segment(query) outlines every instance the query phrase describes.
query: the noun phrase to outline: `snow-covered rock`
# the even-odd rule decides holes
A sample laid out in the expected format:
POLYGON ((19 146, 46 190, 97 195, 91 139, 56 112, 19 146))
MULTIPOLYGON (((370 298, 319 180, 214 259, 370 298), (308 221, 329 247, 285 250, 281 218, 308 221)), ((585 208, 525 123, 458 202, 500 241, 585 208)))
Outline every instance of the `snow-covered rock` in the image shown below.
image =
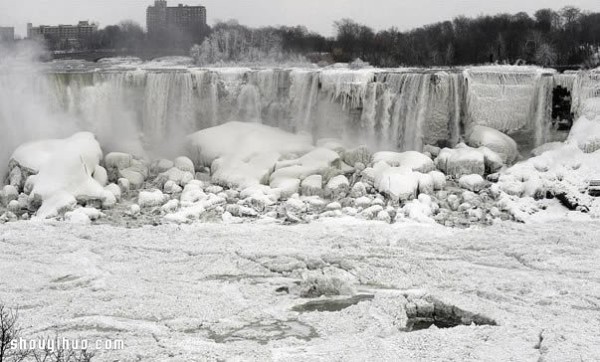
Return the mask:
POLYGON ((56 216, 60 213, 73 208, 78 199, 83 200, 98 200, 102 203, 111 194, 91 176, 102 158, 102 151, 93 134, 86 132, 82 132, 65 139, 45 140, 27 143, 16 149, 11 158, 21 165, 27 165, 28 168, 40 171, 31 181, 33 185, 31 193, 40 197, 42 201, 40 208, 35 215, 40 218, 47 218, 56 216))
POLYGON ((79 211, 82 209, 77 209, 73 211, 66 212, 64 217, 67 222, 74 224, 88 225, 92 223, 91 219, 89 217, 86 213, 82 212, 79 211))
POLYGON ((478 192, 482 190, 486 186, 486 182, 481 175, 473 174, 469 175, 462 176, 459 180, 459 186, 463 188, 474 192, 478 192))
POLYGON ((194 164, 192 160, 187 157, 183 156, 179 157, 177 157, 174 161, 174 167, 184 172, 188 172, 194 174, 195 172, 194 164))
POLYGON ((485 147, 500 155, 504 164, 511 164, 515 162, 519 156, 518 147, 517 143, 509 136, 493 128, 480 125, 475 125, 471 127, 470 132, 467 137, 467 144, 473 148, 485 147))
POLYGON ((113 183, 109 184, 110 185, 105 186, 105 190, 109 192, 114 196, 117 201, 121 199, 122 195, 122 191, 120 187, 117 185, 113 183))
POLYGON ((300 188, 300 179, 296 178, 286 177, 280 177, 271 180, 270 186, 279 193, 281 198, 286 199, 295 194, 299 192, 300 188))
POLYGON ((351 191, 350 192, 350 197, 356 198, 360 198, 366 196, 367 194, 367 188, 365 184, 361 182, 356 182, 352 187, 351 191))
POLYGON ((373 159, 373 163, 384 162, 393 167, 405 167, 417 172, 426 173, 435 170, 435 166, 433 160, 421 153, 414 151, 408 151, 403 153, 391 152, 379 152, 374 154, 373 159))
POLYGON ((153 190, 151 191, 140 191, 138 198, 138 203, 140 207, 145 208, 161 206, 168 200, 168 196, 164 194, 159 190, 153 190))
POLYGON ((0 204, 5 206, 9 204, 12 200, 17 200, 18 198, 19 193, 16 187, 12 185, 5 185, 0 192, 0 204))
POLYGON ((379 162, 374 166, 375 172, 375 176, 374 187, 380 192, 386 195, 396 202, 409 200, 416 197, 419 185, 419 178, 418 173, 413 172, 410 168, 404 167, 392 167, 384 162, 379 162))
POLYGON ((157 187, 164 188, 164 186, 169 180, 180 186, 183 187, 188 183, 194 179, 194 172, 184 171, 176 167, 172 167, 172 168, 158 175, 154 181, 154 183, 157 187))
POLYGON ((155 176, 162 173, 167 171, 175 166, 174 162, 170 160, 164 159, 160 159, 152 162, 150 166, 150 173, 155 176))
POLYGON ((203 130, 188 136, 187 141, 188 154, 196 167, 207 166, 211 167, 213 182, 231 188, 243 188, 262 183, 266 183, 276 163, 285 155, 295 154, 301 156, 312 150, 311 137, 307 135, 295 135, 279 129, 255 123, 232 122, 203 130))
POLYGON ((323 186, 322 188, 323 179, 321 175, 311 175, 304 179, 301 184, 301 191, 302 195, 307 196, 322 196, 323 192, 323 186))
POLYGON ((170 200, 162 206, 161 205, 161 210, 165 212, 166 213, 172 213, 176 211, 178 209, 179 205, 179 201, 175 199, 171 199, 173 200, 170 200))
POLYGON ((350 150, 346 150, 343 155, 343 161, 347 164, 353 167, 356 167, 356 164, 359 163, 363 165, 367 165, 371 163, 373 156, 370 150, 365 146, 360 146, 350 150))
POLYGON ((442 172, 436 171, 432 171, 428 174, 431 176, 434 183, 434 190, 438 191, 444 189, 446 185, 446 177, 442 172))
POLYGON ((121 189, 122 193, 126 193, 130 191, 131 189, 131 185, 129 180, 125 178, 119 178, 117 182, 118 185, 121 189))
POLYGON ((344 197, 348 194, 350 186, 349 181, 344 175, 338 175, 340 176, 333 177, 327 184, 325 188, 325 192, 329 195, 334 198, 339 198, 344 197))
POLYGON ((589 118, 584 115, 574 122, 573 126, 569 134, 567 141, 571 143, 577 144, 580 149, 587 153, 592 153, 600 149, 600 115, 589 118))
POLYGON ((432 199, 427 195, 420 194, 418 198, 408 203, 402 208, 401 212, 406 218, 423 223, 436 223, 432 217, 434 213, 437 209, 437 205, 433 203, 432 199))
POLYGON ((164 185, 163 187, 163 191, 168 194, 174 194, 181 193, 183 189, 178 183, 172 180, 168 180, 164 185))
POLYGON ((120 170, 125 170, 132 166, 134 159, 133 155, 125 153, 119 152, 111 152, 104 157, 104 165, 107 172, 108 180, 112 182, 116 181, 118 178, 125 177, 120 174, 120 170))
POLYGON ((476 149, 463 145, 459 145, 457 148, 453 149, 446 148, 440 151, 440 153, 435 162, 438 169, 447 174, 458 178, 464 175, 477 174, 483 176, 485 173, 485 158, 483 153, 476 149))
POLYGON ((105 168, 99 165, 97 165, 94 171, 92 177, 102 186, 106 186, 108 183, 108 176, 107 172, 105 168))

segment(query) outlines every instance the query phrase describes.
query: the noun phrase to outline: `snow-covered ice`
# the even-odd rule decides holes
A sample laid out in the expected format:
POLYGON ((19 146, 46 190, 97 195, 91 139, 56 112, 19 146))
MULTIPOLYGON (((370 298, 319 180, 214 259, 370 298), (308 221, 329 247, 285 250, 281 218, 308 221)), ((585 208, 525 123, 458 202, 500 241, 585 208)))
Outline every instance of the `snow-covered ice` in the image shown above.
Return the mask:
POLYGON ((64 336, 124 340, 125 350, 97 352, 96 360, 190 361, 219 359, 297 361, 338 360, 537 360, 562 361, 599 359, 597 305, 600 294, 598 275, 597 221, 579 220, 548 212, 549 219, 524 224, 500 223, 489 228, 451 229, 433 225, 406 223, 393 225, 349 219, 331 220, 299 226, 214 224, 149 227, 138 229, 45 222, 18 222, 1 226, 0 275, 0 298, 11 307, 18 307, 27 337, 59 329, 64 336), (411 332, 402 331, 415 307, 426 308, 433 299, 495 321, 497 325, 463 326, 447 329, 432 328, 411 332), (327 296, 307 295, 303 286, 323 285, 312 289, 335 294, 327 296), (330 305, 331 311, 311 310, 309 302, 330 305), (346 308, 340 306, 349 298, 353 298, 346 308))

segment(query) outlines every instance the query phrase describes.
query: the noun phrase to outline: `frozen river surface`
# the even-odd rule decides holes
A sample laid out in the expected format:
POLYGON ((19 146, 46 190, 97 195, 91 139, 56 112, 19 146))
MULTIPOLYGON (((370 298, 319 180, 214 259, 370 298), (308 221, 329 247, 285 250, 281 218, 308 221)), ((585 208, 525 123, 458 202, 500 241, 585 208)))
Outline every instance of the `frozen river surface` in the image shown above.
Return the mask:
POLYGON ((124 350, 97 351, 95 361, 295 360, 425 360, 600 361, 600 275, 599 222, 563 218, 527 224, 501 223, 488 228, 452 229, 434 225, 408 224, 387 225, 376 222, 338 220, 293 226, 248 224, 242 225, 203 224, 126 229, 103 225, 89 227, 57 223, 18 222, 0 226, 0 299, 10 306, 20 308, 21 323, 27 336, 55 335, 93 339, 123 339, 124 350), (443 318, 442 311, 485 323, 408 331, 415 315, 443 318), (322 290, 341 295, 316 297, 322 290))

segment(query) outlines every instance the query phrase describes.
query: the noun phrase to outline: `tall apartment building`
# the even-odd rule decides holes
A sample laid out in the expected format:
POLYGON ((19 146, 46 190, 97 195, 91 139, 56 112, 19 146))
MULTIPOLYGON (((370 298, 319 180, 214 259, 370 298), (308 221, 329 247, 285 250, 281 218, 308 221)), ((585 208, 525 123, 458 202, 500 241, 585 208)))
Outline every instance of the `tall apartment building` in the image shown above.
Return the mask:
POLYGON ((191 6, 180 4, 175 7, 169 7, 166 0, 156 0, 153 6, 147 7, 147 26, 148 34, 152 36, 174 31, 194 36, 202 35, 207 27, 207 14, 205 6, 191 6))
POLYGON ((14 41, 15 34, 14 29, 14 27, 0 27, 0 42, 10 42, 14 41))
POLYGON ((91 24, 87 21, 79 21, 78 25, 64 25, 52 26, 42 25, 35 27, 30 23, 27 24, 27 37, 30 39, 42 39, 50 42, 53 47, 61 49, 74 48, 80 48, 83 41, 91 35, 97 28, 96 24, 91 24))

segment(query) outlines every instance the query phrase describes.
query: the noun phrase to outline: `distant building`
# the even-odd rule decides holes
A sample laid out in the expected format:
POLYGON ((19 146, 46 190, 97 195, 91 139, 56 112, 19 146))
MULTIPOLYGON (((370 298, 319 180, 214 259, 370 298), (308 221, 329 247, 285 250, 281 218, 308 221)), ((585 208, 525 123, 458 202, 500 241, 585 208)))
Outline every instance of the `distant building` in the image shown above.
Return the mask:
POLYGON ((0 42, 5 42, 14 41, 15 34, 14 29, 14 27, 0 27, 0 42))
POLYGON ((207 12, 205 6, 189 6, 180 4, 176 7, 167 7, 167 0, 156 0, 154 6, 147 7, 147 28, 149 36, 154 36, 174 31, 180 33, 195 36, 200 36, 204 33, 207 26, 207 12))
POLYGON ((27 37, 30 39, 41 39, 47 41, 53 49, 64 49, 81 48, 85 40, 91 36, 97 28, 96 24, 91 24, 87 21, 79 21, 78 25, 64 25, 52 26, 42 25, 35 27, 30 23, 27 24, 27 37))

